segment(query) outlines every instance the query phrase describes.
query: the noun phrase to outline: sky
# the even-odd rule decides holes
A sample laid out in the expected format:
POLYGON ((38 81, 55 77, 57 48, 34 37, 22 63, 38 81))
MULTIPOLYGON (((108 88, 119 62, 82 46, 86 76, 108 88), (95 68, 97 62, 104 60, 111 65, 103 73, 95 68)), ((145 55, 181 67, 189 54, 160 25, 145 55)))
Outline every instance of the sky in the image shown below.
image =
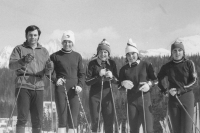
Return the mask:
POLYGON ((0 49, 2 49, 6 46, 15 46, 21 44, 25 41, 25 30, 28 25, 37 25, 42 31, 39 42, 44 44, 53 39, 60 39, 64 30, 72 30, 75 34, 75 43, 74 48, 79 52, 83 52, 96 53, 96 49, 98 45, 104 37, 110 43, 111 49, 111 54, 115 55, 119 54, 125 55, 125 49, 128 39, 131 38, 136 43, 139 50, 164 48, 168 49, 172 42, 179 37, 186 37, 200 34, 200 0, 0 0, 0 43, 1 41, 0 49))

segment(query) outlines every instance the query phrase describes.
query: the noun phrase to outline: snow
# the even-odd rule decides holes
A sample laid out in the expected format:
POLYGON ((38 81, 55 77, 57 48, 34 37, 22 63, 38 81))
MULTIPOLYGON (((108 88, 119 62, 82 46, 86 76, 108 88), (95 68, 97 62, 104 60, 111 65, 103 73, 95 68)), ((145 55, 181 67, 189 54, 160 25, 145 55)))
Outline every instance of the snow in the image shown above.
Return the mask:
MULTIPOLYGON (((178 40, 183 42, 185 49, 187 55, 191 55, 200 53, 200 35, 194 35, 196 36, 192 36, 180 38, 178 40)), ((10 56, 12 51, 14 47, 12 46, 5 46, 0 52, 0 68, 6 67, 7 69, 8 65, 10 56)), ((170 50, 164 49, 165 48, 160 48, 158 49, 140 50, 140 54, 143 56, 163 56, 170 55, 170 50)), ((42 44, 49 52, 49 54, 51 54, 61 49, 62 48, 60 40, 55 38, 50 40, 46 44, 42 44)), ((83 52, 79 52, 82 56, 84 59, 88 59, 92 57, 94 53, 90 53, 87 51, 81 51, 83 52)), ((118 55, 111 55, 114 56, 120 56, 118 55)))

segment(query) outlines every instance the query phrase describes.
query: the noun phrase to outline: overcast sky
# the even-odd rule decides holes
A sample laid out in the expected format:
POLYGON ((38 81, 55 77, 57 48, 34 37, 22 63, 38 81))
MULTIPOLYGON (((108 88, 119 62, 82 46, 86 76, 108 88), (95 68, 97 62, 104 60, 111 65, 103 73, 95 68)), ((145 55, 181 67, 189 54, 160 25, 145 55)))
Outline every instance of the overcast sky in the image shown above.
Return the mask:
POLYGON ((139 50, 155 49, 160 48, 168 48, 171 43, 178 37, 183 37, 196 35, 200 33, 200 0, 0 0, 0 43, 1 41, 0 49, 8 45, 15 46, 25 42, 25 28, 28 26, 33 24, 39 26, 42 32, 40 39, 40 43, 47 43, 50 39, 61 38, 61 35, 64 30, 71 30, 75 32, 76 43, 75 47, 78 52, 85 52, 89 51, 95 53, 98 43, 105 37, 110 44, 113 55, 114 54, 119 53, 123 53, 127 42, 130 37, 137 45, 139 50))

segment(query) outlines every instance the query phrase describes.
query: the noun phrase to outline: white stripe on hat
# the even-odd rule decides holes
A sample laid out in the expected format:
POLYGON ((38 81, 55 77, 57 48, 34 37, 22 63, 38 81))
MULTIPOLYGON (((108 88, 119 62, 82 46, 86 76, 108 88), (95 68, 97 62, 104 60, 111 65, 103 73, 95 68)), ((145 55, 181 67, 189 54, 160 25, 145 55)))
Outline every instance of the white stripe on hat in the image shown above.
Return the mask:
POLYGON ((125 51, 126 54, 130 52, 134 52, 139 54, 139 51, 138 51, 136 43, 133 43, 132 39, 130 38, 127 43, 127 45, 125 51))

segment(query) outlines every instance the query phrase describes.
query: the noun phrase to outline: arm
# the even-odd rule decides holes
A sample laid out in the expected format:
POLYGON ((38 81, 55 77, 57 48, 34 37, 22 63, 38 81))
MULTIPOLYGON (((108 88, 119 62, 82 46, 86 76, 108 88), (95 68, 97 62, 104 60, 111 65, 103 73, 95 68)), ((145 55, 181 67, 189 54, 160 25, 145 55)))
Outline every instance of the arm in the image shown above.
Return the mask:
POLYGON ((150 80, 149 79, 148 83, 150 87, 154 86, 158 84, 158 80, 156 76, 155 72, 151 63, 148 65, 148 67, 147 71, 148 77, 150 80))
POLYGON ((86 70, 86 81, 85 81, 88 86, 95 84, 95 83, 101 79, 102 78, 98 75, 95 75, 94 77, 93 70, 94 72, 94 67, 91 61, 88 65, 87 69, 86 70))
POLYGON ((84 66, 82 61, 82 57, 80 55, 78 63, 78 76, 77 74, 78 78, 78 84, 77 85, 83 88, 84 84, 85 77, 84 66))
POLYGON ((121 67, 119 74, 118 88, 124 89, 125 91, 125 86, 124 88, 121 84, 121 82, 125 80, 124 71, 123 67, 122 69, 121 67))
POLYGON ((178 94, 182 94, 192 90, 196 85, 197 81, 197 75, 194 63, 192 62, 194 61, 189 60, 187 64, 189 69, 189 76, 188 80, 189 80, 188 84, 183 87, 183 89, 178 89, 178 94))
POLYGON ((162 66, 159 72, 157 77, 158 79, 158 87, 160 88, 161 92, 161 93, 165 93, 167 90, 164 86, 163 84, 165 76, 166 76, 166 71, 165 66, 166 65, 162 66))
POLYGON ((113 77, 111 81, 113 81, 111 82, 117 84, 118 83, 118 79, 117 68, 115 62, 113 60, 113 70, 112 74, 113 72, 113 77))
POLYGON ((14 48, 11 54, 9 62, 9 69, 13 70, 22 69, 20 68, 25 67, 25 63, 23 62, 23 58, 20 56, 21 52, 20 48, 18 46, 14 48))

